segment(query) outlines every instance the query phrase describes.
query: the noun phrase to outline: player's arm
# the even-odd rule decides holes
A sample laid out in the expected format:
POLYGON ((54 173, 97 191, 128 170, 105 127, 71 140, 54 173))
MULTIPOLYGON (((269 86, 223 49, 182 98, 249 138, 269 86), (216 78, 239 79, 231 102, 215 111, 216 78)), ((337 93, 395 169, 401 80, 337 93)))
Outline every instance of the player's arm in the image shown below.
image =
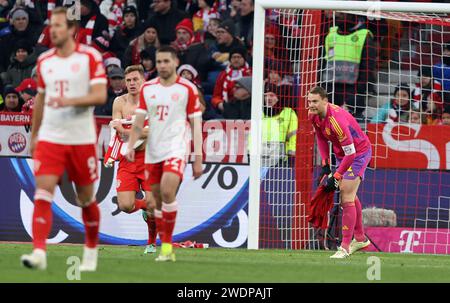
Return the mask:
POLYGON ((203 157, 203 148, 202 125, 202 113, 200 110, 200 104, 198 91, 196 86, 192 86, 192 88, 189 92, 187 108, 187 113, 190 123, 192 135, 194 146, 194 154, 195 158, 192 166, 194 179, 199 178, 203 173, 202 163, 203 157))
POLYGON ((344 152, 344 157, 341 162, 334 175, 335 178, 339 180, 343 177, 342 176, 348 169, 352 164, 355 158, 356 152, 353 139, 351 133, 349 129, 349 125, 347 121, 343 119, 335 119, 334 117, 330 117, 330 121, 331 123, 332 129, 336 134, 340 143, 341 147, 344 152))
POLYGON ((190 121, 191 128, 194 145, 194 153, 195 159, 193 165, 194 179, 198 178, 202 175, 203 171, 202 166, 203 155, 202 146, 203 142, 202 133, 202 119, 201 115, 194 117, 189 119, 190 121))
POLYGON ((122 126, 121 119, 123 118, 122 111, 123 103, 121 97, 117 97, 114 101, 113 104, 113 108, 111 126, 116 129, 119 133, 125 135, 125 136, 129 136, 131 131, 130 129, 126 129, 122 126))
POLYGON ((315 128, 315 129, 317 141, 319 152, 321 156, 322 161, 321 166, 321 172, 318 179, 317 180, 317 184, 320 184, 325 177, 331 173, 330 160, 329 158, 330 152, 328 141, 322 133, 320 129, 316 127, 315 128))
POLYGON ((134 146, 138 140, 142 137, 146 114, 145 112, 139 111, 137 109, 135 119, 132 126, 128 143, 127 159, 131 162, 135 161, 134 160, 134 153, 135 151, 134 146))
POLYGON ((31 142, 31 154, 33 154, 37 137, 41 124, 43 116, 44 103, 45 99, 45 93, 43 92, 38 92, 35 98, 33 109, 32 118, 31 142))

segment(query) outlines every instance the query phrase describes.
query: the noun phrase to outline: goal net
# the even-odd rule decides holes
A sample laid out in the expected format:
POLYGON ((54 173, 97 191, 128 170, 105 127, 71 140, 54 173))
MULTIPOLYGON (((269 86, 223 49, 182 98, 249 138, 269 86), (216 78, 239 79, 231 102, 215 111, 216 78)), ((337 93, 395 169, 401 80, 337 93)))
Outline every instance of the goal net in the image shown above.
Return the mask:
MULTIPOLYGON (((372 145, 373 156, 358 192, 363 208, 363 220, 367 236, 376 244, 368 249, 395 252, 434 253, 450 254, 450 14, 450 8, 441 4, 364 2, 328 1, 313 3, 309 1, 275 1, 257 0, 255 8, 254 68, 253 85, 252 138, 259 138, 252 147, 251 160, 249 223, 249 248, 312 249, 335 249, 341 242, 341 210, 339 206, 339 192, 335 196, 335 205, 329 213, 328 229, 315 229, 308 222, 309 206, 320 170, 320 156, 317 151, 313 129, 307 118, 306 96, 311 88, 318 85, 327 89, 329 102, 343 107, 352 113, 369 137, 372 145)), ((337 168, 332 154, 333 171, 337 168)))

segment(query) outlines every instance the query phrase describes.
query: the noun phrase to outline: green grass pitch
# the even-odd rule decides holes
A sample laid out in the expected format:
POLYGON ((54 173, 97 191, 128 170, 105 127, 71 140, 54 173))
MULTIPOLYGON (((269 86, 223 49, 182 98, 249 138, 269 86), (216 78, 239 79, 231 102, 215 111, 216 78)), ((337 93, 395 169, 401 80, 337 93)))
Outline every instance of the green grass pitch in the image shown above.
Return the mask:
POLYGON ((46 272, 30 270, 22 267, 19 260, 21 255, 30 252, 32 248, 31 244, 0 243, 0 282, 167 282, 292 282, 450 282, 450 256, 434 255, 372 253, 357 253, 347 260, 329 260, 331 252, 323 251, 302 251, 268 250, 250 251, 243 249, 223 249, 219 248, 201 249, 176 249, 177 263, 156 263, 154 259, 156 255, 143 255, 143 247, 127 246, 100 246, 98 268, 96 273, 81 273, 81 280, 69 281, 66 276, 69 267, 66 263, 69 256, 82 256, 82 245, 48 245, 48 267, 46 272), (368 281, 367 276, 368 266, 367 259, 371 256, 380 257, 381 281, 368 281))

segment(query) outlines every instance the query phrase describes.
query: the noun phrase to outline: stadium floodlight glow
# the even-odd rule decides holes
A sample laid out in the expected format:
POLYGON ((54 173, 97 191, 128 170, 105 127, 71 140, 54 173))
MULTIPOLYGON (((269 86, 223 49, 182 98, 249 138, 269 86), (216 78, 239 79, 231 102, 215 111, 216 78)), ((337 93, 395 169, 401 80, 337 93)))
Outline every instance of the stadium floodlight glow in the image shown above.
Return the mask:
MULTIPOLYGON (((253 144, 250 145, 250 166, 248 224, 248 249, 260 249, 260 235, 261 183, 265 169, 262 163, 262 131, 264 79, 264 62, 266 19, 266 9, 286 10, 292 15, 302 16, 303 12, 307 10, 312 10, 350 12, 382 12, 389 13, 398 12, 424 14, 428 13, 433 14, 450 13, 450 4, 440 3, 422 3, 363 1, 343 1, 279 0, 255 0, 254 11, 253 48, 252 111, 251 136, 253 144)), ((300 89, 303 97, 310 87, 318 83, 310 70, 307 77, 312 77, 308 86, 303 82, 300 89)), ((294 220, 304 220, 293 213, 294 220)), ((443 22, 450 23, 448 17, 444 17, 443 22)), ((302 246, 294 245, 288 248, 302 248, 302 246)), ((313 34, 306 42, 314 39, 313 34)), ((305 46, 298 49, 298 55, 305 46)), ((301 28, 309 24, 302 23, 301 28)), ((299 29, 300 33, 306 29, 299 29)), ((297 196, 298 192, 293 195, 297 196)))

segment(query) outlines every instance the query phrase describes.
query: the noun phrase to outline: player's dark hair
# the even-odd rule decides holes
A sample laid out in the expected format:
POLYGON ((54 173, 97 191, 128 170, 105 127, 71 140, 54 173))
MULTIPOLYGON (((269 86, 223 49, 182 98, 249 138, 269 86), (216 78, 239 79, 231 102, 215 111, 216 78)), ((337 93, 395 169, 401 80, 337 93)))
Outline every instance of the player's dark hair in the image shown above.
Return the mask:
POLYGON ((161 53, 169 53, 171 54, 173 58, 178 58, 178 56, 177 52, 174 48, 170 46, 164 45, 165 46, 161 46, 156 52, 156 54, 161 53))
POLYGON ((315 86, 317 87, 313 87, 309 92, 311 94, 315 94, 319 95, 322 99, 327 98, 327 94, 326 90, 319 86, 315 86))
POLYGON ((144 70, 142 66, 143 65, 130 65, 125 69, 124 74, 126 75, 128 74, 136 71, 139 72, 140 75, 145 78, 144 70))
POLYGON ((66 16, 66 20, 68 28, 78 27, 78 23, 76 19, 74 18, 70 18, 69 15, 69 11, 67 7, 59 6, 61 7, 57 7, 52 11, 52 15, 60 14, 64 14, 66 16))

